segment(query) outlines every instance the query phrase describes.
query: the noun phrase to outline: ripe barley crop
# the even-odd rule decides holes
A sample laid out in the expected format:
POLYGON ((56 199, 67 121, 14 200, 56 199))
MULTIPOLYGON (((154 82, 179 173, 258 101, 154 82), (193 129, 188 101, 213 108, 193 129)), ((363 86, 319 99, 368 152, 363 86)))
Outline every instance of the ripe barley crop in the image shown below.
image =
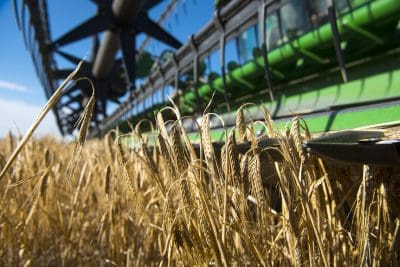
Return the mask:
MULTIPOLYGON (((238 112, 237 130, 226 134, 226 145, 219 151, 215 150, 210 139, 209 114, 205 116, 200 128, 201 139, 196 149, 203 153, 192 153, 196 150, 186 138, 187 134, 179 121, 173 122, 173 127, 168 132, 160 113, 157 117, 158 133, 152 145, 148 145, 145 138, 140 138, 135 148, 126 147, 121 140, 124 136, 108 135, 102 140, 84 140, 83 132, 77 145, 59 142, 52 138, 22 139, 22 145, 18 145, 18 139, 10 135, 0 142, 0 167, 4 169, 0 183, 0 266, 79 266, 84 265, 115 266, 203 266, 207 265, 244 266, 358 266, 362 265, 395 266, 400 264, 399 167, 378 168, 371 166, 344 166, 319 159, 302 151, 302 142, 310 136, 302 134, 302 121, 296 117, 285 133, 278 132, 264 109, 268 136, 279 138, 279 150, 282 160, 276 162, 265 154, 269 152, 258 147, 252 125, 244 125, 243 111, 238 112), (251 148, 245 153, 238 153, 237 145, 244 140, 252 140, 251 148), (7 165, 6 159, 15 158, 7 165)), ((131 136, 141 136, 136 131, 131 136)))

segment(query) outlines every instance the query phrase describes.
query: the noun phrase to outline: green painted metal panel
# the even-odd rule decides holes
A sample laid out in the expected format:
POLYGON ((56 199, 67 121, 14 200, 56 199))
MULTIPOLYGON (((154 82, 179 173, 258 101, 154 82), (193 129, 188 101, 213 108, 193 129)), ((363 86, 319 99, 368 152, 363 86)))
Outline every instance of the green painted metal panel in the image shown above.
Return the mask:
MULTIPOLYGON (((319 113, 306 116, 303 117, 306 122, 310 132, 314 133, 350 129, 386 123, 396 122, 400 123, 400 105, 394 104, 390 104, 388 105, 379 105, 363 107, 356 110, 352 109, 344 109, 336 111, 319 113)), ((211 139, 214 141, 225 141, 225 131, 221 128, 211 129, 211 139)), ((126 135, 121 138, 124 145, 133 146, 138 143, 138 140, 130 135, 126 135)), ((277 128, 283 130, 286 125, 293 119, 289 116, 288 118, 277 120, 275 124, 277 128)), ((200 135, 196 132, 187 134, 192 142, 199 142, 200 135)), ((257 132, 261 130, 265 130, 261 124, 254 124, 254 130, 257 132)), ((153 144, 155 139, 151 135, 147 134, 148 136, 149 144, 153 144)), ((233 127, 227 127, 226 131, 231 131, 233 127)))
MULTIPOLYGON (((396 105, 392 106, 381 106, 374 108, 361 109, 357 111, 348 111, 344 110, 330 113, 316 114, 312 116, 304 118, 311 132, 313 133, 342 130, 356 128, 385 123, 400 121, 400 106, 396 105)), ((219 129, 213 129, 211 133, 211 137, 213 141, 223 141, 225 136, 223 129, 217 128, 219 129)), ((283 130, 286 124, 290 122, 291 118, 276 121, 277 128, 283 130)), ((189 137, 192 142, 199 142, 199 133, 190 133, 189 137)), ((256 132, 262 129, 261 125, 257 124, 253 127, 256 132)), ((227 128, 228 133, 232 128, 227 128)))
POLYGON ((307 112, 331 107, 372 101, 397 97, 400 97, 400 70, 395 70, 345 83, 343 84, 337 84, 316 90, 310 90, 306 87, 303 92, 299 92, 301 89, 291 92, 283 93, 275 102, 267 104, 267 107, 272 111, 279 100, 281 103, 280 108, 277 112, 277 116, 282 116, 292 114, 294 110, 298 113, 307 112))
POLYGON ((400 106, 382 106, 378 108, 362 110, 349 112, 339 112, 334 115, 317 117, 313 118, 306 118, 305 120, 311 132, 325 132, 328 125, 329 127, 329 131, 335 131, 355 128, 391 122, 400 121, 400 106))

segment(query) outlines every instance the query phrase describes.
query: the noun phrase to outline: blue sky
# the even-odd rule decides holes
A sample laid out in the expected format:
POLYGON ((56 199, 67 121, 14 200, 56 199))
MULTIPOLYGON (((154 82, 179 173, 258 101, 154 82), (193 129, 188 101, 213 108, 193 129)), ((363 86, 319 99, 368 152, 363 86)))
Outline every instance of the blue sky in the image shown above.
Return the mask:
MULTIPOLYGON (((0 46, 0 138, 5 136, 8 131, 24 133, 29 127, 41 108, 46 102, 43 89, 36 75, 33 63, 23 41, 22 34, 18 29, 14 14, 12 0, 0 0, 0 27, 2 35, 0 46)), ((180 0, 178 7, 166 21, 163 25, 182 42, 186 43, 188 36, 195 33, 212 18, 214 0, 180 0)), ((66 1, 48 0, 49 16, 51 24, 50 29, 53 40, 73 27, 91 16, 95 13, 96 7, 88 0, 72 0, 66 1)), ((90 50, 90 41, 85 40, 63 47, 63 51, 71 52, 81 57, 88 54, 90 50)), ((59 135, 53 114, 49 114, 37 131, 38 135, 48 134, 59 135)), ((170 0, 166 0, 150 12, 150 16, 156 19, 170 0)), ((156 42, 152 42, 148 47, 149 51, 157 54, 166 47, 156 42)), ((59 60, 60 67, 69 63, 59 60)))

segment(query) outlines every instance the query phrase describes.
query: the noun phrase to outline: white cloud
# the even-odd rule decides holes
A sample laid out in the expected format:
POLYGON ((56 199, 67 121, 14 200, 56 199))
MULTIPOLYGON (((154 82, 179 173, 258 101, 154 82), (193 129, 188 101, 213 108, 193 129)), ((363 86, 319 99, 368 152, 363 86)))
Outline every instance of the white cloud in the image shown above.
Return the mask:
POLYGON ((17 83, 1 80, 0 81, 0 89, 3 89, 16 92, 27 92, 28 90, 29 89, 25 86, 17 83))
MULTIPOLYGON (((32 124, 35 119, 40 112, 42 108, 41 106, 32 105, 21 101, 17 101, 5 99, 0 99, 0 137, 5 137, 9 130, 16 134, 20 133, 23 134, 27 131, 32 124)), ((46 116, 39 126, 35 132, 35 136, 40 136, 49 134, 55 136, 60 137, 60 134, 56 124, 56 121, 52 111, 50 111, 46 116)))

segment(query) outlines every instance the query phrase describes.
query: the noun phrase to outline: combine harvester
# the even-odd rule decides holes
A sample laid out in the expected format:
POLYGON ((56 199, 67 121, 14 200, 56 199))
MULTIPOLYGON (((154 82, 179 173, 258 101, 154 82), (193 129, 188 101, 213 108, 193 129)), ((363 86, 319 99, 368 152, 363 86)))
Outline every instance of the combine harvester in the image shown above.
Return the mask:
MULTIPOLYGON (((204 109, 211 103, 209 110, 222 115, 226 127, 234 127, 237 109, 245 103, 263 104, 270 112, 272 117, 279 127, 283 128, 294 115, 302 115, 312 133, 321 133, 351 129, 379 127, 390 128, 396 127, 400 120, 400 0, 246 0, 216 1, 214 17, 196 34, 188 37, 187 43, 183 44, 148 16, 148 11, 163 1, 96 0, 97 13, 91 18, 54 40, 50 35, 46 1, 14 1, 18 23, 23 32, 41 81, 48 97, 71 70, 57 68, 56 54, 76 64, 80 59, 62 50, 63 46, 84 38, 93 38, 93 54, 83 65, 80 75, 90 77, 95 82, 97 102, 89 135, 93 137, 101 136, 117 127, 123 132, 128 132, 131 126, 143 119, 154 120, 154 115, 164 107, 170 105, 169 97, 173 99, 183 115, 199 120, 204 109), (142 48, 136 50, 135 36, 143 32, 176 50, 161 54, 157 60, 142 48), (118 103, 118 107, 110 113, 107 107, 109 100, 118 103), (146 81, 136 89, 137 77, 146 81), (123 58, 116 58, 117 51, 121 48, 123 58), (26 9, 29 14, 29 26, 26 25, 26 9), (99 32, 105 32, 100 43, 98 36, 99 32)), ((353 154, 348 160, 357 158, 363 163, 391 165, 399 163, 398 141, 381 142, 381 133, 359 132, 341 133, 308 143, 311 149, 328 157, 337 158, 351 145, 353 154), (387 159, 363 161, 364 148, 370 154, 377 150, 381 151, 378 155, 390 155, 387 159)), ((91 92, 87 83, 79 81, 67 90, 61 102, 54 110, 62 134, 72 134, 76 123, 91 92)), ((211 133, 213 141, 223 141, 224 130, 219 118, 211 120, 211 133)), ((247 105, 244 112, 248 121, 262 119, 262 113, 258 107, 247 105)), ((184 124, 193 142, 199 141, 198 130, 192 120, 185 120, 184 124)), ((170 1, 159 22, 177 5, 179 1, 170 1)))

